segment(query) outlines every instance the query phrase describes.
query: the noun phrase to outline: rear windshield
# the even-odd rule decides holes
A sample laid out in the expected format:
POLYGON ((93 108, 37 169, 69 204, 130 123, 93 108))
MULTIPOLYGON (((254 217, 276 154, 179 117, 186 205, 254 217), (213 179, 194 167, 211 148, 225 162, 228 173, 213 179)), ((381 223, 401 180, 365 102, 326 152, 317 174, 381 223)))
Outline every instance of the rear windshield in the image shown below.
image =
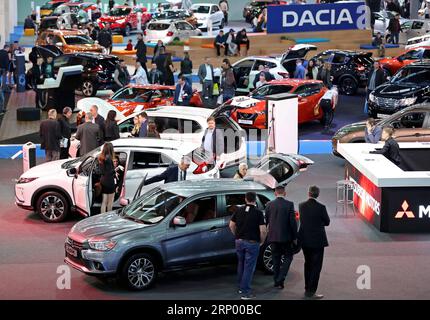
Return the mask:
POLYGON ((193 12, 198 13, 205 14, 209 13, 210 7, 208 6, 193 6, 192 9, 193 12))
POLYGON ((70 45, 90 44, 94 44, 94 41, 89 37, 85 35, 72 35, 68 36, 64 36, 64 38, 67 44, 70 45))
POLYGON ((153 30, 158 31, 167 30, 170 26, 170 24, 163 24, 159 23, 155 23, 153 24, 149 24, 148 27, 149 30, 153 30))
POLYGON ((102 59, 98 60, 99 65, 100 65, 104 68, 102 69, 107 69, 113 71, 114 71, 115 68, 118 60, 117 58, 108 58, 106 59, 102 59))
POLYGON ((354 61, 358 63, 358 64, 365 65, 373 65, 373 61, 371 57, 367 55, 358 55, 354 56, 354 61))

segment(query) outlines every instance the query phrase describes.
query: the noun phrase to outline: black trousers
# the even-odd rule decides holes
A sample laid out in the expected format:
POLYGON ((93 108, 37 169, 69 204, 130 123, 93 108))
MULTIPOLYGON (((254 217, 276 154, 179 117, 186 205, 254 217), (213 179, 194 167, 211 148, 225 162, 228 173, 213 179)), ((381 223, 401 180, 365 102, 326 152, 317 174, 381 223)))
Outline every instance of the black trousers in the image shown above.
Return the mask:
POLYGON ((272 253, 272 259, 274 276, 273 276, 275 284, 283 284, 288 273, 291 264, 293 260, 293 254, 290 242, 284 243, 274 242, 276 243, 271 243, 272 253), (285 259, 282 261, 282 257, 285 259))
POLYGON ((38 108, 39 108, 42 103, 41 104, 42 96, 42 91, 39 89, 35 89, 35 107, 38 108))
POLYGON ((324 248, 302 248, 305 260, 304 268, 305 282, 305 294, 311 296, 317 292, 320 275, 322 269, 324 253, 324 248))
POLYGON ((228 45, 226 44, 225 43, 224 48, 221 46, 217 44, 215 44, 217 55, 218 56, 220 56, 221 52, 221 49, 225 50, 224 51, 224 55, 227 55, 228 53, 228 45))
POLYGON ((332 107, 331 100, 325 99, 323 99, 320 101, 320 105, 323 111, 324 121, 324 127, 327 129, 329 129, 331 124, 333 120, 334 114, 332 107))

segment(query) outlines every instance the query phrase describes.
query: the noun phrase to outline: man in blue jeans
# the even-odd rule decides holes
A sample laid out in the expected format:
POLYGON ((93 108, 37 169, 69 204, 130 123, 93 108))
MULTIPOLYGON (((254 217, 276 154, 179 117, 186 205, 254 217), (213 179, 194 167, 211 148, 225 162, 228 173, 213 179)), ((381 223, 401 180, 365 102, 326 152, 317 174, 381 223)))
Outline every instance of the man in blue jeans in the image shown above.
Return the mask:
POLYGON ((238 209, 233 215, 230 222, 230 229, 236 238, 236 248, 238 259, 238 290, 242 300, 247 300, 255 298, 255 296, 252 292, 251 285, 259 253, 260 247, 264 242, 266 237, 266 226, 263 213, 262 211, 256 208, 256 192, 248 192, 245 196, 246 205, 238 209))

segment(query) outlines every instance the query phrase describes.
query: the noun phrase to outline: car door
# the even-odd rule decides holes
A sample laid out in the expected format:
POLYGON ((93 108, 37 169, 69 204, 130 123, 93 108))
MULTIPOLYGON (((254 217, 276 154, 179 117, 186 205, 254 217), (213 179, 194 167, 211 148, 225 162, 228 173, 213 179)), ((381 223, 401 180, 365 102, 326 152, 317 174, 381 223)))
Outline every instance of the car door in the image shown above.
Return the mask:
POLYGON ((430 135, 428 128, 428 113, 423 111, 417 112, 412 111, 402 115, 390 124, 396 129, 394 134, 396 141, 401 142, 424 142, 429 141, 430 135))
POLYGON ((255 60, 251 58, 247 58, 243 60, 238 62, 239 63, 234 64, 233 69, 237 86, 236 92, 247 93, 249 92, 249 90, 250 74, 254 64, 255 60))
POLYGON ((84 160, 78 168, 77 174, 75 176, 72 183, 73 197, 76 209, 87 215, 90 215, 90 209, 92 205, 92 176, 93 172, 96 162, 94 156, 90 156, 84 160))
POLYGON ((411 25, 410 29, 407 29, 406 32, 406 40, 410 38, 417 37, 422 35, 426 33, 426 28, 427 22, 425 21, 419 21, 413 20, 415 21, 411 21, 411 25))
POLYGON ((54 58, 53 64, 54 62, 54 73, 57 74, 58 74, 59 68, 68 66, 71 58, 71 56, 66 55, 62 55, 55 58, 54 58))
POLYGON ((160 152, 149 150, 131 150, 124 181, 125 192, 123 192, 126 199, 133 199, 136 191, 144 178, 150 178, 163 172, 167 169, 167 167, 176 162, 168 155, 160 150, 160 152))
POLYGON ((166 259, 166 264, 168 268, 184 265, 198 264, 200 263, 204 264, 219 257, 219 244, 220 240, 223 235, 223 229, 225 222, 225 218, 217 216, 219 197, 216 195, 201 195, 197 197, 183 202, 185 203, 179 207, 177 214, 169 217, 171 222, 175 216, 180 216, 186 219, 187 224, 183 227, 176 227, 170 222, 167 232, 162 244, 166 259))

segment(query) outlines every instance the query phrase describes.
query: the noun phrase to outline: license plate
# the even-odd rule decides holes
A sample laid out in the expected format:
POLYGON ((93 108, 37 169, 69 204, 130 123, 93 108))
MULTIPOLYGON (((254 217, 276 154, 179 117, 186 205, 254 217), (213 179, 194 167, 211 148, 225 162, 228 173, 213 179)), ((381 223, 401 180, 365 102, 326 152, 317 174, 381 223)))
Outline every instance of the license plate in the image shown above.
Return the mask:
POLYGON ((251 125, 253 124, 253 121, 251 120, 245 120, 240 119, 239 118, 238 123, 244 124, 251 125))
POLYGON ((386 118, 387 118, 391 115, 385 114, 377 114, 378 119, 379 118, 383 118, 381 119, 386 118))
POLYGON ((77 257, 78 255, 78 254, 77 250, 73 248, 69 245, 66 244, 65 249, 66 252, 70 255, 74 257, 77 257))

